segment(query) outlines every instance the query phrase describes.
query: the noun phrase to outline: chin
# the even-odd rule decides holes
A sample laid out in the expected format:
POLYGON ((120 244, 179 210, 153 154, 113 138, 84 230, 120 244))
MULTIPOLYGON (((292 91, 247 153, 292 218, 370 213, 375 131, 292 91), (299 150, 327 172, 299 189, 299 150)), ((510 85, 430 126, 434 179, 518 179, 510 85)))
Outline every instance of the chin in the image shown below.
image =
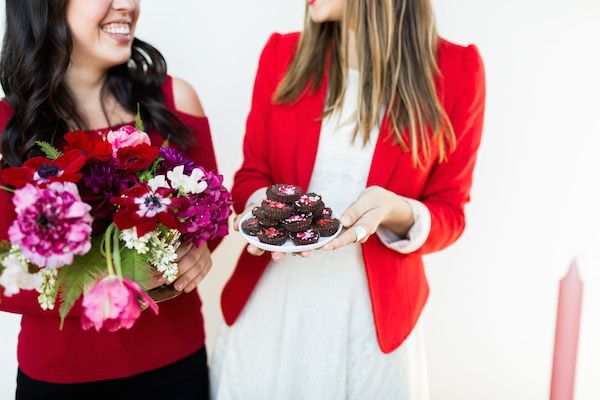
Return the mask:
POLYGON ((336 18, 326 11, 320 10, 317 8, 311 8, 309 11, 309 15, 311 19, 314 23, 323 23, 333 21, 338 21, 342 19, 340 18, 336 18))
POLYGON ((119 52, 119 54, 114 54, 114 53, 107 56, 103 57, 104 64, 110 68, 127 63, 130 60, 132 51, 128 51, 126 52, 119 52))

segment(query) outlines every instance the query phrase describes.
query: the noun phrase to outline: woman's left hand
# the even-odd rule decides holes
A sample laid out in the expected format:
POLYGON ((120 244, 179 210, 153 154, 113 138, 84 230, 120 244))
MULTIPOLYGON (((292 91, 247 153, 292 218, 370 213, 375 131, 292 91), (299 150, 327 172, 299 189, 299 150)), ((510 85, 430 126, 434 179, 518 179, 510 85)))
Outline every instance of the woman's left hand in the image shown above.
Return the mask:
POLYGON ((210 270, 212 266, 212 262, 211 253, 206 243, 203 243, 200 247, 196 247, 191 244, 182 244, 177 251, 178 274, 174 286, 176 290, 183 291, 188 293, 195 289, 210 270))
POLYGON ((402 236, 407 233, 410 228, 414 223, 414 219, 409 203, 400 196, 388 190, 378 186, 371 186, 364 190, 355 202, 341 215, 340 222, 346 230, 334 240, 323 247, 323 251, 334 250, 355 243, 364 243, 375 233, 378 227, 382 224, 402 236))

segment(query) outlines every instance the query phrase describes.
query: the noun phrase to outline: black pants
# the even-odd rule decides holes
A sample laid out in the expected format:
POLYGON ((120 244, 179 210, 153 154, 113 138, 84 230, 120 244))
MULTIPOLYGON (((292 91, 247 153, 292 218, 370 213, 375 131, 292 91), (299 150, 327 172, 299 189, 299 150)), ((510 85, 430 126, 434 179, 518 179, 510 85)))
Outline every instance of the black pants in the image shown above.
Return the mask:
POLYGON ((177 362, 161 368, 122 379, 118 379, 72 384, 58 384, 39 381, 26 376, 22 371, 18 369, 16 400, 68 400, 72 399, 83 400, 93 399, 112 400, 128 399, 153 400, 209 400, 209 383, 206 352, 203 348, 193 354, 177 362))

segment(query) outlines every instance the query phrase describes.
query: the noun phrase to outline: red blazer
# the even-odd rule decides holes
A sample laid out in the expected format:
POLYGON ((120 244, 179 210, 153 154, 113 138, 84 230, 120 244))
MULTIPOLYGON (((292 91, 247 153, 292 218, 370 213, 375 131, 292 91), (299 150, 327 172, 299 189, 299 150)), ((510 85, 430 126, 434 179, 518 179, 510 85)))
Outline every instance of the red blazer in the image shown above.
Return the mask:
MULTIPOLYGON (((403 152, 399 146, 395 145, 387 123, 383 121, 366 186, 381 186, 400 195, 420 200, 427 206, 431 214, 431 231, 425 244, 416 252, 404 254, 388 249, 375 235, 362 246, 377 336, 382 352, 391 352, 402 344, 413 328, 427 299, 429 291, 422 260, 422 255, 440 250, 454 242, 463 232, 465 225, 464 206, 468 202, 477 150, 481 139, 485 92, 483 63, 475 46, 463 47, 441 39, 438 48, 438 62, 441 73, 437 81, 438 95, 449 117, 457 137, 457 148, 445 163, 438 163, 435 152, 423 170, 414 166, 410 153, 403 152)), ((307 190, 316 156, 328 83, 326 77, 316 94, 307 90, 304 95, 291 105, 275 105, 270 99, 293 57, 300 37, 299 33, 285 35, 275 34, 271 36, 260 59, 244 143, 244 160, 241 168, 236 174, 232 190, 235 210, 241 212, 252 193, 261 188, 276 183, 296 184, 307 190)), ((236 321, 270 259, 269 252, 259 258, 244 251, 222 294, 222 308, 226 322, 231 325, 236 321)))

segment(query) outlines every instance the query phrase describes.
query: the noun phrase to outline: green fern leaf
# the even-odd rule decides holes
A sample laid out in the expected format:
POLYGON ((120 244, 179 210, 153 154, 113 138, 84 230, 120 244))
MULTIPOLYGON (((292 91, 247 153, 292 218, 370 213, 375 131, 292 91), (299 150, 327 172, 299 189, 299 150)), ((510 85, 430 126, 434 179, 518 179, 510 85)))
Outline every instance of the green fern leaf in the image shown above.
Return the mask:
POLYGON ((61 319, 61 329, 65 318, 75 303, 88 288, 95 283, 99 275, 105 271, 106 267, 106 261, 100 252, 100 246, 102 239, 102 235, 92 239, 92 248, 86 255, 75 257, 73 263, 60 269, 58 275, 58 282, 60 289, 60 301, 61 303, 59 311, 61 319))
POLYGON ((59 150, 54 147, 49 143, 44 141, 36 141, 36 144, 40 147, 42 151, 46 156, 48 158, 52 160, 59 158, 62 154, 59 150))
POLYGON ((148 261, 148 256, 143 254, 139 254, 136 250, 123 247, 120 252, 121 254, 121 268, 123 276, 124 277, 135 282, 140 285, 146 291, 152 275, 152 269, 148 261))

